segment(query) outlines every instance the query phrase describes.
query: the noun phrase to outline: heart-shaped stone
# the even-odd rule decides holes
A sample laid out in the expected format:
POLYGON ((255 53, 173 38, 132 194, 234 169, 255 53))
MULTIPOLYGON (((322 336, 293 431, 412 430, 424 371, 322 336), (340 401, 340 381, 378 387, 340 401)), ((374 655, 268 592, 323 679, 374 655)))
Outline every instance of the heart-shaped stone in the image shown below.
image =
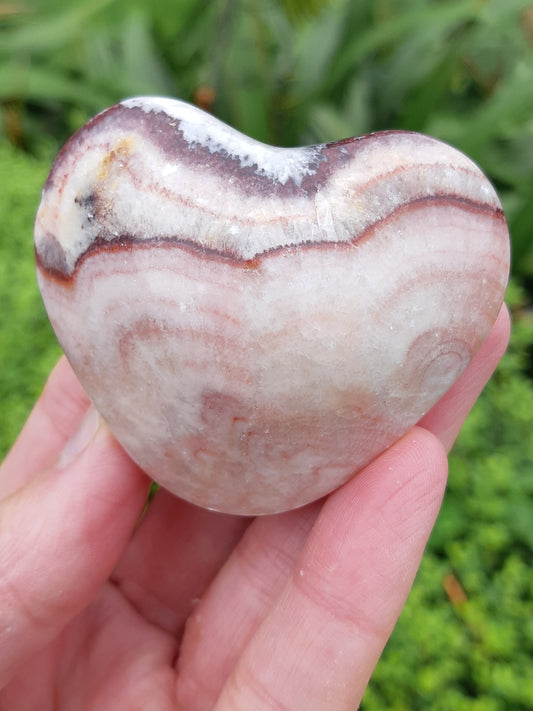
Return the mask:
POLYGON ((62 148, 46 183, 36 222, 35 240, 40 288, 52 325, 80 381, 124 448, 158 483, 191 502, 221 511, 249 514, 271 513, 306 504, 338 487, 415 424, 457 379, 490 331, 503 299, 509 270, 509 237, 499 200, 485 177, 468 157, 424 135, 393 131, 317 146, 289 149, 275 148, 253 141, 192 106, 168 99, 138 98, 116 105, 90 121, 62 148))

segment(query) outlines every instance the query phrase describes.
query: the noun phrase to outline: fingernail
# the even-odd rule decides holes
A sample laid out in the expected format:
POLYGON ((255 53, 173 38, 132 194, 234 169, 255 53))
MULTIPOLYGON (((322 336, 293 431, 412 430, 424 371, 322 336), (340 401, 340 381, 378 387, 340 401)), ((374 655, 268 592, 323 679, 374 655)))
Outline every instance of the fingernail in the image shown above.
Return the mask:
POLYGON ((70 464, 89 444, 98 430, 100 423, 100 416, 95 407, 91 405, 85 414, 78 428, 74 434, 68 441, 58 457, 57 464, 59 468, 63 468, 70 464))

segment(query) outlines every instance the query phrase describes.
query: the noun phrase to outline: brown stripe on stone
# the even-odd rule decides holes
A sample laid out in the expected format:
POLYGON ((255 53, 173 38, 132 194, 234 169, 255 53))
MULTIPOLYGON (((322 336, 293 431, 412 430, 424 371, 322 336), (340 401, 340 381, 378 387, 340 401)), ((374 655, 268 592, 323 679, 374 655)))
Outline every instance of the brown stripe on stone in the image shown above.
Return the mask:
POLYGON ((102 121, 110 118, 121 109, 121 105, 118 104, 96 115, 74 133, 58 152, 44 185, 44 191, 51 189, 55 184, 57 172, 61 169, 64 161, 69 159, 69 154, 78 155, 78 151, 84 151, 84 147, 87 142, 87 138, 91 134, 93 130, 97 130, 102 121))
POLYGON ((283 183, 257 172, 258 166, 242 166, 239 158, 230 156, 226 151, 211 152, 209 148, 185 140, 179 126, 179 120, 161 111, 147 111, 141 107, 128 107, 118 104, 99 114, 73 135, 59 153, 45 184, 45 190, 54 185, 54 177, 64 157, 81 154, 90 136, 93 142, 95 133, 105 135, 107 130, 137 133, 161 151, 166 160, 171 162, 177 159, 187 165, 195 168, 200 162, 205 170, 231 181, 232 187, 244 195, 281 196, 289 198, 293 196, 313 196, 341 167, 352 159, 365 143, 377 141, 385 145, 399 136, 416 136, 418 145, 434 145, 434 139, 410 132, 395 130, 378 132, 304 148, 316 149, 316 159, 309 164, 311 174, 303 176, 300 186, 290 179, 283 183))
POLYGON ((68 278, 68 268, 64 249, 54 235, 47 234, 41 241, 38 250, 35 246, 35 257, 37 265, 51 276, 63 275, 63 278, 68 278))
POLYGON ((441 194, 434 196, 415 198, 397 208, 387 215, 371 224, 358 235, 347 241, 310 241, 280 245, 256 254, 251 258, 244 258, 230 250, 220 250, 200 244, 192 238, 174 236, 143 239, 132 234, 125 234, 115 237, 104 233, 97 237, 78 258, 73 269, 67 272, 65 254, 54 235, 48 235, 41 239, 39 248, 36 252, 36 261, 40 270, 53 280, 66 283, 72 281, 85 259, 104 251, 113 253, 155 248, 181 249, 207 260, 214 260, 232 264, 237 268, 249 269, 259 269, 263 260, 280 253, 298 250, 351 248, 355 243, 359 244, 371 238, 377 229, 405 213, 427 207, 454 205, 470 213, 492 215, 493 219, 500 222, 505 226, 505 217, 502 209, 493 207, 484 203, 478 203, 462 196, 441 194))
MULTIPOLYGON (((99 114, 77 131, 59 152, 45 184, 45 191, 54 185, 55 174, 60 170, 63 159, 82 151, 90 136, 106 132, 109 128, 114 132, 135 132, 159 150, 168 161, 178 160, 186 165, 194 167, 201 163, 204 170, 232 181, 232 187, 246 195, 254 194, 266 196, 279 195, 287 196, 302 195, 306 196, 317 191, 321 184, 338 165, 330 164, 327 171, 323 171, 322 181, 306 181, 306 187, 299 186, 290 178, 283 184, 257 172, 258 166, 242 166, 238 157, 233 157, 223 150, 215 152, 197 143, 190 143, 183 138, 183 134, 179 127, 179 120, 170 116, 163 111, 147 111, 140 107, 128 107, 118 104, 99 114)), ((320 164, 330 160, 324 154, 324 146, 318 146, 316 153, 317 159, 308 167, 315 172, 320 164)), ((307 177, 316 178, 317 172, 307 177)))

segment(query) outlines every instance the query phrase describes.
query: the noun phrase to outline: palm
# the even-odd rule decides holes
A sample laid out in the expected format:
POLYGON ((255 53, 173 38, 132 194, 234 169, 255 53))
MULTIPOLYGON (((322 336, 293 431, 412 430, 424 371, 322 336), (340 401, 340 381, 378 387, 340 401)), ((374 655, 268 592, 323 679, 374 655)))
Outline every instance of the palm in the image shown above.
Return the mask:
POLYGON ((175 677, 173 661, 177 651, 177 644, 170 634, 166 633, 137 614, 128 601, 112 584, 106 584, 90 607, 75 619, 52 645, 39 654, 21 676, 8 686, 6 708, 37 709, 44 708, 54 700, 56 709, 162 709, 176 709, 172 702, 175 677))
MULTIPOLYGON (((159 491, 109 579, 100 588, 91 604, 75 617, 51 644, 32 658, 29 666, 0 693, 0 709, 45 709, 43 701, 55 697, 58 709, 165 709, 176 709, 177 675, 176 665, 185 624, 217 569, 227 556, 247 525, 247 519, 212 514, 188 505, 164 492, 159 491)), ((197 684, 190 674, 183 681, 184 690, 197 684)), ((204 667, 201 674, 209 678, 213 671, 204 667)))
POLYGON ((449 448, 463 420, 505 347, 509 326, 504 314, 468 371, 421 423, 368 467, 325 500, 285 514, 254 519, 239 518, 203 511, 159 490, 142 517, 149 482, 103 427, 74 460, 58 469, 57 456, 88 403, 66 363, 61 362, 26 427, 3 466, 1 478, 0 577, 0 711, 61 709, 95 711, 168 710, 192 711, 284 708, 313 710, 355 708, 408 594, 441 500, 447 473, 443 445, 449 448))
POLYGON ((92 603, 68 625, 52 644, 34 657, 21 675, 9 684, 6 691, 7 708, 41 708, 44 699, 56 698, 58 709, 131 709, 212 708, 248 640, 272 606, 290 573, 290 569, 321 507, 317 503, 299 511, 254 521, 199 510, 160 490, 110 578, 101 588, 92 603), (226 565, 204 596, 206 589, 225 560, 226 565), (179 667, 185 669, 178 675, 178 659, 184 641, 179 667))

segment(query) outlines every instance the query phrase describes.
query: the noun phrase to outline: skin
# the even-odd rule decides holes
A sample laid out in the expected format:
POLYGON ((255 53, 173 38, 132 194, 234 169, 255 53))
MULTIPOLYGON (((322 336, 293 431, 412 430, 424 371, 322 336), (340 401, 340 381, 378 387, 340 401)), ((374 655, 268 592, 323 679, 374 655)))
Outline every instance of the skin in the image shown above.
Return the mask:
POLYGON ((187 710, 352 710, 358 706, 373 669, 405 603, 442 500, 447 475, 447 454, 464 420, 507 346, 510 320, 504 308, 487 341, 460 379, 422 421, 363 471, 324 500, 284 514, 252 519, 229 516, 198 509, 160 490, 145 510, 149 479, 131 462, 93 410, 65 360, 59 362, 0 473, 0 711, 187 710))

